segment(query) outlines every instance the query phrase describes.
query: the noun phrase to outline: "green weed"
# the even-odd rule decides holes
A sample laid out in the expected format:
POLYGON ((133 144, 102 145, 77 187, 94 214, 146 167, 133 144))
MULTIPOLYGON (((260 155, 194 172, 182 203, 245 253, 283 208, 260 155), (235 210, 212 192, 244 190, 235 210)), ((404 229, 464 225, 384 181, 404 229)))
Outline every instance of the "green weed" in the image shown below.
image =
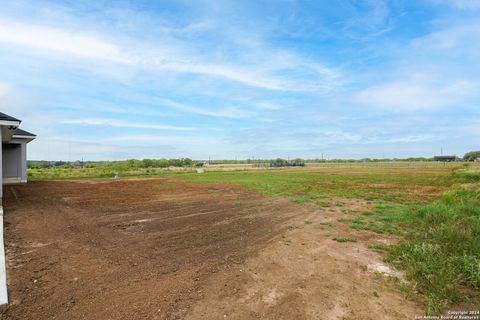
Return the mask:
POLYGON ((370 216, 374 215, 374 213, 370 211, 363 211, 361 214, 365 216, 370 216))
POLYGON ((375 243, 368 245, 368 249, 369 248, 374 251, 379 252, 386 252, 388 249, 388 245, 381 243, 375 243))
POLYGON ((357 238, 353 237, 348 237, 341 236, 332 238, 334 240, 338 242, 357 242, 357 238))

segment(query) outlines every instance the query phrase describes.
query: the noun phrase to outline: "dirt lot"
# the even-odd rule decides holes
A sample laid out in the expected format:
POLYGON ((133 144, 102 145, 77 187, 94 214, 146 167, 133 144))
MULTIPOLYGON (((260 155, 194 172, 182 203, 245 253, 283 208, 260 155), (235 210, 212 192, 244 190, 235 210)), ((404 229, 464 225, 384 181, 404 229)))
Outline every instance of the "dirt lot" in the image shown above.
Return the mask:
MULTIPOLYGON (((366 246, 373 242, 388 242, 394 239, 367 232, 358 234, 335 221, 341 214, 339 208, 321 209, 306 205, 298 205, 281 198, 266 198, 238 187, 227 185, 194 184, 165 178, 147 179, 32 182, 27 185, 6 187, 4 199, 8 280, 10 305, 1 309, 1 319, 263 319, 406 319, 422 313, 418 305, 405 299, 382 275, 381 257, 366 246), (320 221, 330 221, 334 231, 359 237, 357 243, 339 243, 326 236, 318 226, 320 221), (305 218, 313 224, 304 224, 305 218)), ((345 208, 356 209, 368 207, 368 202, 343 198, 345 208)))

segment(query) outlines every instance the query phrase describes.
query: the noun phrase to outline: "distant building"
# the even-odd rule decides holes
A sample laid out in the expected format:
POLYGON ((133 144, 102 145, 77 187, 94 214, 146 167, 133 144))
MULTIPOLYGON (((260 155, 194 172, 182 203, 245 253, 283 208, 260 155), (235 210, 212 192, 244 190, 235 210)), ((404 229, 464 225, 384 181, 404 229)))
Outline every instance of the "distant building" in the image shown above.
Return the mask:
POLYGON ((440 156, 434 156, 433 160, 435 161, 444 162, 453 162, 457 160, 457 157, 454 155, 442 155, 440 156))

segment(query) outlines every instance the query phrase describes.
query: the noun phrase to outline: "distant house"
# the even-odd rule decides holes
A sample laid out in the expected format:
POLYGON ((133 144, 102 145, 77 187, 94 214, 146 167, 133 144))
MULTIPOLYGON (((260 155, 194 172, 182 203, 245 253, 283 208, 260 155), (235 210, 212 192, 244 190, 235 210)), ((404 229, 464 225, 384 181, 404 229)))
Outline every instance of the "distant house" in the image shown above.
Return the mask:
POLYGON ((19 128, 21 120, 15 118, 0 112, 0 137, 2 143, 0 153, 0 207, 3 194, 3 184, 14 183, 27 183, 27 164, 26 160, 27 148, 27 143, 28 143, 37 137, 35 135, 19 128))
POLYGON ((453 162, 457 160, 457 157, 454 155, 442 155, 440 156, 434 156, 433 160, 435 161, 444 162, 453 162))

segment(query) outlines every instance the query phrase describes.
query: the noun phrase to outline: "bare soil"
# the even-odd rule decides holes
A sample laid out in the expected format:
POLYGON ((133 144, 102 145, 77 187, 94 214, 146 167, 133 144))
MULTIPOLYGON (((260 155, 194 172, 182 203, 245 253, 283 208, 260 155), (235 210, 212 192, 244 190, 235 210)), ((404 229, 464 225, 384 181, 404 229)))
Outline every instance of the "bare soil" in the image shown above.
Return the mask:
MULTIPOLYGON (((405 299, 380 273, 369 267, 381 264, 381 256, 366 247, 374 241, 387 242, 395 239, 367 232, 355 232, 335 220, 343 214, 335 207, 322 209, 293 203, 287 199, 267 198, 239 187, 224 185, 194 184, 167 178, 149 179, 61 181, 37 182, 5 188, 4 211, 8 282, 10 305, 0 308, 1 319, 297 319, 406 319, 422 313, 418 305, 405 299), (337 235, 358 237, 358 242, 339 243, 331 239, 337 235), (319 221, 331 220, 333 226, 320 226, 319 221), (325 236, 325 232, 332 232, 332 237, 325 236), (314 223, 304 224, 305 218, 314 223)), ((364 210, 369 204, 359 200, 341 199, 346 205, 342 208, 364 210)), ((340 199, 329 199, 333 204, 340 199)))
MULTIPOLYGON (((340 217, 345 218, 340 208, 332 208, 312 210, 306 220, 294 219, 293 224, 279 237, 272 239, 267 247, 247 259, 245 263, 225 271, 214 279, 210 279, 204 299, 196 304, 186 318, 191 319, 363 319, 414 319, 416 315, 424 315, 423 311, 418 303, 408 300, 395 288, 398 280, 403 281, 403 274, 390 268, 382 262, 382 256, 368 248, 369 244, 381 243, 386 244, 399 240, 392 236, 382 235, 363 231, 359 232, 353 231, 346 225, 335 220, 340 217), (354 238, 358 241, 342 243, 332 239, 337 236, 354 238), (332 225, 320 225, 327 222, 332 225)), ((341 200, 349 210, 361 210, 369 207, 367 202, 359 200, 332 198, 330 204, 341 200)))

